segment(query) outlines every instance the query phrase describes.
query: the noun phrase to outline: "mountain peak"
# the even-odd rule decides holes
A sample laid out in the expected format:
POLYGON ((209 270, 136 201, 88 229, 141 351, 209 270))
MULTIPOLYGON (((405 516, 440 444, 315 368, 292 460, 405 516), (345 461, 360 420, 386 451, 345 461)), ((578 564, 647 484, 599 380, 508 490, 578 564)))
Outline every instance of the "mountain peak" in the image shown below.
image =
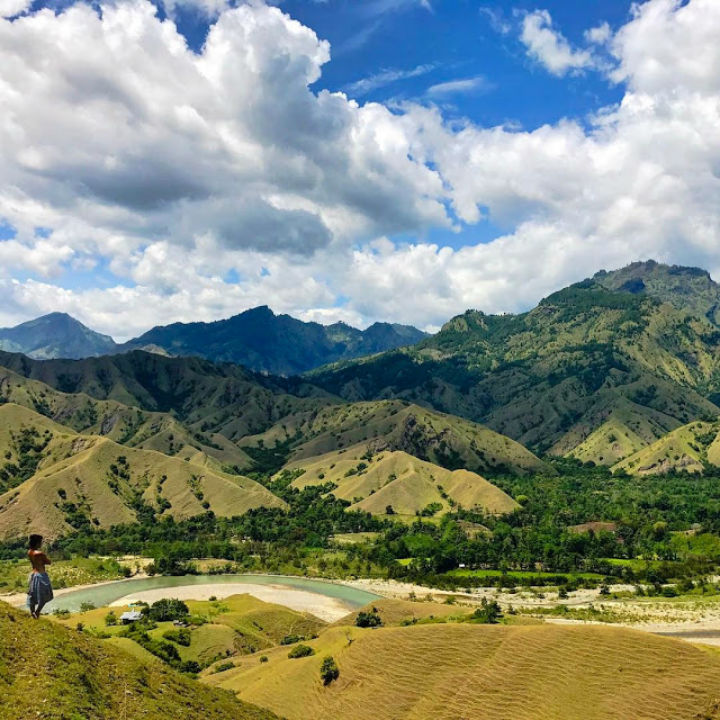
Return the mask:
POLYGON ((79 358, 102 355, 114 352, 117 346, 111 337, 93 331, 71 315, 63 312, 53 312, 10 328, 0 329, 0 349, 10 352, 20 352, 37 359, 60 358, 79 358))
POLYGON ((620 291, 646 295, 680 309, 703 315, 716 325, 720 325, 720 286, 714 282, 707 270, 695 267, 662 264, 652 260, 640 261, 614 271, 600 271, 593 276, 592 280, 607 290, 620 291))

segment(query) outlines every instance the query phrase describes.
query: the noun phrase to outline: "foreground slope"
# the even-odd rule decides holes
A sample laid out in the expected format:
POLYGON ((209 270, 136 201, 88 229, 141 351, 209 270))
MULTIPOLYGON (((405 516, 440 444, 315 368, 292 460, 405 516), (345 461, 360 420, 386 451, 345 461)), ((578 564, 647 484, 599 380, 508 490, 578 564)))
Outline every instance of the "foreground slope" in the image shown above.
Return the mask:
POLYGON ((258 483, 246 477, 231 475, 157 452, 126 447, 102 437, 77 434, 23 407, 8 403, 0 406, 0 448, 7 459, 4 466, 0 466, 0 478, 12 468, 10 479, 18 479, 0 497, 0 537, 20 537, 34 531, 52 539, 84 526, 105 528, 134 521, 149 510, 159 516, 165 514, 181 519, 202 514, 208 510, 225 517, 240 515, 255 507, 283 507, 284 503, 258 483), (18 444, 12 437, 28 434, 33 445, 18 457, 18 444), (27 479, 17 468, 27 466, 27 479))
POLYGON ((220 693, 176 673, 157 662, 144 663, 119 649, 47 620, 36 621, 0 602, 0 719, 5 720, 24 720, 31 718, 102 720, 116 720, 124 718, 173 718, 177 720, 196 720, 200 718, 219 720, 270 720, 275 717, 272 713, 237 700, 227 693, 220 693))
POLYGON ((309 658, 289 659, 285 648, 267 652, 268 663, 249 663, 225 673, 206 676, 206 682, 234 691, 239 697, 270 708, 292 720, 367 720, 457 720, 461 718, 482 718, 486 720, 581 720, 685 720, 700 716, 716 700, 720 683, 720 658, 689 644, 637 631, 596 626, 486 626, 463 623, 389 627, 372 630, 335 627, 309 643, 317 652, 309 658), (333 655, 341 672, 337 680, 325 688, 320 679, 320 666, 325 655, 333 655))
POLYGON ((439 509, 435 512, 448 512, 454 506, 480 510, 489 514, 502 514, 510 512, 519 506, 511 497, 476 473, 465 470, 451 471, 434 464, 420 460, 402 451, 387 451, 374 454, 368 452, 364 444, 344 451, 335 452, 293 463, 286 468, 291 471, 303 470, 303 474, 291 483, 300 489, 310 485, 319 485, 330 482, 337 486, 331 494, 354 503, 350 509, 364 510, 376 515, 385 515, 389 505, 395 514, 414 516, 433 504, 439 509))

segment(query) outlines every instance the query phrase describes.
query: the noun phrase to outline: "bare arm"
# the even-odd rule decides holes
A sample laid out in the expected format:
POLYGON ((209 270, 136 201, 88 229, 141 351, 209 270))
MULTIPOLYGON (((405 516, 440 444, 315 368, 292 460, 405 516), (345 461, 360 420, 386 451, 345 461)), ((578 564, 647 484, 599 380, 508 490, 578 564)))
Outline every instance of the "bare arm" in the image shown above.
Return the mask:
POLYGON ((42 553, 42 557, 43 561, 46 565, 51 565, 52 563, 51 559, 44 553, 42 553))

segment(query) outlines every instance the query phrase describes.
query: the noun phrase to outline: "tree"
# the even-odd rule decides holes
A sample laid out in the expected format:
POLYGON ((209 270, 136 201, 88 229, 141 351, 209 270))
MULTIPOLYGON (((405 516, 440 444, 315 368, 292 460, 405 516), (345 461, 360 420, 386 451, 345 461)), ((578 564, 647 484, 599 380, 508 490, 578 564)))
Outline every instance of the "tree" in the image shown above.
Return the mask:
POLYGON ((154 603, 149 609, 148 614, 151 619, 160 622, 179 620, 183 620, 188 616, 189 612, 188 606, 182 601, 175 599, 162 599, 154 603))
POLYGON ((497 624, 502 617, 501 609, 498 603, 494 600, 489 602, 486 598, 482 599, 481 607, 477 608, 471 617, 473 621, 486 624, 497 624))
POLYGON ((323 660, 320 672, 324 685, 328 685, 339 677, 339 669, 333 657, 331 656, 326 656, 323 660))
POLYGON ((105 626, 116 626, 118 622, 115 614, 113 611, 109 611, 105 617, 105 626))

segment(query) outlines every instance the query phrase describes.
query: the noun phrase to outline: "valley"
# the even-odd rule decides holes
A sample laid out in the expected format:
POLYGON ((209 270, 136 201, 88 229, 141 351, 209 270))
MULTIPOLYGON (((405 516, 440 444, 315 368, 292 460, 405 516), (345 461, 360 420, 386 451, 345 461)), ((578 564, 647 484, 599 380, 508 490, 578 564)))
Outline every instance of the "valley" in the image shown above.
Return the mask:
MULTIPOLYGON (((715 310, 720 291, 704 271, 649 263, 604 273, 553 294, 525 315, 491 316, 472 310, 450 320, 437 334, 357 358, 342 356, 282 377, 198 356, 165 329, 161 335, 174 354, 147 347, 76 359, 39 359, 0 350, 0 602, 0 619, 8 629, 28 621, 8 606, 23 603, 26 536, 36 531, 44 536, 58 593, 31 644, 20 632, 0 641, 0 658, 39 652, 36 641, 77 668, 90 656, 116 679, 120 657, 133 657, 133 713, 153 712, 157 683, 171 683, 174 703, 199 684, 208 708, 218 706, 219 717, 354 718, 416 719, 464 716, 555 718, 563 707, 574 717, 589 706, 598 718, 678 717, 717 717, 720 621, 720 333, 715 310), (179 617, 159 611, 172 601, 179 617), (124 611, 143 615, 123 625, 124 611)), ((90 681, 69 694, 88 717, 112 718, 123 695, 114 679, 104 694, 90 681)), ((0 662, 0 683, 19 688, 7 659, 0 662)))

